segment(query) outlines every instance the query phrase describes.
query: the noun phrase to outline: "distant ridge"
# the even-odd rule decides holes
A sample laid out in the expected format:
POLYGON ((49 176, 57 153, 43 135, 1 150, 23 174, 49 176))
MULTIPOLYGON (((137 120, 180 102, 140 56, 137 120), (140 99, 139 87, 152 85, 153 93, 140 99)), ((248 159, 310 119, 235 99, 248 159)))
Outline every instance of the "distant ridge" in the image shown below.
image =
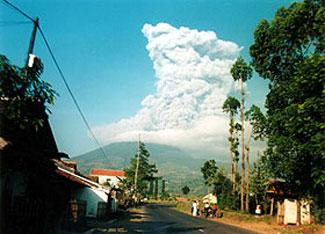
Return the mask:
MULTIPOLYGON (((169 191, 175 193, 181 193, 181 187, 187 185, 191 188, 192 192, 199 195, 206 193, 207 189, 204 184, 200 169, 206 160, 204 159, 197 159, 193 158, 188 154, 177 147, 166 145, 150 143, 145 143, 146 146, 150 153, 150 161, 156 164, 159 171, 159 175, 164 177, 167 181, 169 191)), ((103 147, 103 148, 106 153, 106 159, 103 155, 101 150, 97 149, 73 158, 71 159, 77 161, 79 170, 83 173, 88 174, 91 168, 122 169, 129 166, 130 160, 137 152, 137 142, 120 142, 116 143, 112 143, 103 147)))

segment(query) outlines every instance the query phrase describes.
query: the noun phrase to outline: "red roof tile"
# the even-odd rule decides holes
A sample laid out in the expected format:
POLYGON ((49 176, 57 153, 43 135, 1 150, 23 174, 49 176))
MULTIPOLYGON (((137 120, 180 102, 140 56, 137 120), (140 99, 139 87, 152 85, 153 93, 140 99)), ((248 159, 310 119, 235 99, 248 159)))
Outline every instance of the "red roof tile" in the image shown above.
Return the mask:
POLYGON ((96 175, 98 176, 102 175, 100 176, 125 176, 125 172, 122 170, 116 170, 100 169, 91 169, 90 174, 92 176, 96 175))

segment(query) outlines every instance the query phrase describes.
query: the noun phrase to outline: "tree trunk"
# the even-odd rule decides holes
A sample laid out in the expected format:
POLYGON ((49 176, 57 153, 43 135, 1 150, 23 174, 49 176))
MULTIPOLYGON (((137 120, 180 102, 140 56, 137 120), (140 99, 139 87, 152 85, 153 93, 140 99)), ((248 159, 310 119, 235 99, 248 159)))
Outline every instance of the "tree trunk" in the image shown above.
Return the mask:
POLYGON ((230 148, 230 165, 231 163, 230 168, 230 179, 233 184, 233 193, 234 191, 234 169, 233 158, 233 154, 230 148))
POLYGON ((273 216, 274 204, 274 197, 272 197, 271 200, 270 213, 270 214, 268 215, 273 216))
POLYGON ((242 168, 241 175, 241 211, 244 211, 245 209, 244 205, 245 185, 245 156, 244 133, 245 133, 244 128, 245 130, 244 123, 244 95, 243 84, 243 80, 241 77, 240 81, 241 89, 241 125, 242 123, 241 130, 241 145, 242 151, 241 164, 242 168))
POLYGON ((158 185, 158 177, 155 181, 155 187, 154 196, 157 201, 158 198, 158 188, 159 190, 158 185))
POLYGON ((249 191, 250 179, 250 171, 249 173, 250 168, 249 166, 250 142, 252 136, 250 135, 252 134, 250 128, 248 128, 248 132, 249 137, 247 143, 246 147, 245 145, 246 153, 246 205, 246 211, 249 211, 249 195, 250 189, 249 191))
POLYGON ((246 211, 249 211, 249 150, 250 150, 249 146, 247 146, 246 151, 246 169, 247 167, 246 174, 246 202, 245 207, 246 205, 246 211))
POLYGON ((230 170, 231 176, 231 180, 233 184, 232 185, 232 190, 234 194, 236 189, 235 184, 235 177, 234 160, 234 153, 232 151, 232 146, 233 142, 232 142, 234 138, 234 117, 231 113, 230 115, 230 128, 229 133, 230 131, 230 139, 231 137, 232 141, 230 141, 230 160, 231 166, 230 170))

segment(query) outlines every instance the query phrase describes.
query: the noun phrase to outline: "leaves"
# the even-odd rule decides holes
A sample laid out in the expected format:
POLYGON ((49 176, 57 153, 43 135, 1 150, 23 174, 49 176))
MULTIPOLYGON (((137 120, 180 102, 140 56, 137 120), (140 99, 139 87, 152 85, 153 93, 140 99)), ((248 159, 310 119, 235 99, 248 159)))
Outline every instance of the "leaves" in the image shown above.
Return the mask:
POLYGON ((4 55, 0 55, 0 94, 1 100, 5 102, 4 114, 8 120, 14 123, 22 129, 27 127, 34 126, 36 129, 42 126, 44 119, 44 109, 48 110, 48 105, 54 104, 56 92, 52 88, 50 84, 40 79, 43 69, 43 65, 40 60, 37 60, 32 68, 20 68, 10 64, 8 59, 4 55))
MULTIPOLYGON (((144 143, 140 141, 139 154, 139 161, 137 185, 137 189, 140 194, 145 194, 148 186, 148 183, 156 179, 155 175, 158 171, 155 164, 153 164, 149 163, 149 159, 150 155, 149 151, 146 148, 144 143)), ((137 152, 134 157, 131 159, 131 163, 130 167, 129 167, 124 170, 127 178, 126 181, 127 187, 132 188, 134 185, 135 176, 138 154, 137 152)))
POLYGON ((240 107, 240 103, 235 97, 229 96, 225 101, 222 108, 225 113, 230 113, 231 116, 233 116, 237 114, 240 107))
POLYGON ((250 109, 245 113, 246 120, 248 120, 252 126, 252 134, 255 140, 261 139, 262 140, 266 135, 266 128, 267 120, 263 113, 261 112, 260 108, 255 105, 252 105, 250 109))
POLYGON ((234 64, 231 69, 231 74, 235 81, 243 79, 241 80, 244 82, 251 78, 252 76, 252 68, 246 63, 242 57, 239 57, 234 64))
MULTIPOLYGON (((253 44, 250 48, 250 53, 252 57, 252 64, 260 76, 271 81, 270 88, 266 101, 267 112, 266 127, 266 133, 268 140, 268 147, 266 153, 266 164, 273 177, 282 178, 303 197, 311 196, 318 197, 324 196, 324 171, 325 159, 324 136, 325 110, 325 67, 324 46, 325 9, 323 1, 313 0, 308 0, 298 3, 294 3, 287 8, 279 9, 271 22, 262 20, 255 30, 253 44)), ((262 133, 260 122, 255 120, 260 117, 256 109, 249 114, 256 119, 251 119, 256 125, 255 133, 262 133)))

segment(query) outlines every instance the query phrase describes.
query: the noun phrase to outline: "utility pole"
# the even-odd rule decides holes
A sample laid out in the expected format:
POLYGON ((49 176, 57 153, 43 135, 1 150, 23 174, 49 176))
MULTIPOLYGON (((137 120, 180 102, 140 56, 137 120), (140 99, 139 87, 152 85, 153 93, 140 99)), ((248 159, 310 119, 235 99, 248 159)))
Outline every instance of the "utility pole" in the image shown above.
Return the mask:
POLYGON ((135 179, 134 184, 136 199, 137 197, 137 189, 138 173, 139 166, 140 150, 140 133, 138 136, 138 145, 137 160, 136 164, 135 179))
POLYGON ((37 16, 36 18, 33 22, 33 29, 29 45, 27 56, 25 67, 29 66, 28 65, 30 53, 31 55, 33 52, 35 42, 36 34, 39 23, 39 19, 37 16))

